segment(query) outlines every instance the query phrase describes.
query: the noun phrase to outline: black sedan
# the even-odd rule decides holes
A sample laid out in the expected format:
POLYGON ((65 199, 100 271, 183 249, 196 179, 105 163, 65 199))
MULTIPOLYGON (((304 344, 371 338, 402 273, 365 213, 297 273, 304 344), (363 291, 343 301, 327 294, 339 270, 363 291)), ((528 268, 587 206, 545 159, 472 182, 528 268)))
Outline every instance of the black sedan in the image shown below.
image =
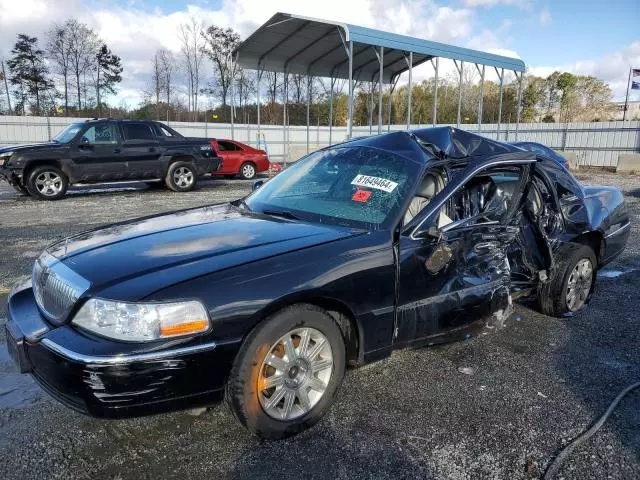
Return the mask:
POLYGON ((624 249, 631 227, 621 192, 614 188, 581 186, 571 174, 550 159, 449 127, 394 133, 351 141, 310 154, 241 200, 125 222, 71 237, 50 247, 36 260, 31 281, 15 288, 8 300, 7 343, 22 371, 32 374, 46 391, 71 408, 99 417, 123 417, 207 405, 224 398, 241 424, 264 438, 281 438, 304 430, 318 421, 331 405, 347 368, 386 357, 396 348, 427 345, 463 337, 472 329, 489 323, 500 325, 510 313, 513 298, 535 302, 543 313, 560 317, 578 314, 587 304, 594 290, 596 271, 624 249))

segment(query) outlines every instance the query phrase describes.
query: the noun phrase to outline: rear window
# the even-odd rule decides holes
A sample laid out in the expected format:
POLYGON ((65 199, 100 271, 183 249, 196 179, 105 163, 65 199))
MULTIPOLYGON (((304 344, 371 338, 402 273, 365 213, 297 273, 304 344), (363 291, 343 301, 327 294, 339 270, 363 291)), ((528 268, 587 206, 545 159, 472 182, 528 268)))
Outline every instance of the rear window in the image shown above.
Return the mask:
POLYGON ((145 124, 131 123, 124 123, 122 126, 125 140, 154 140, 155 136, 149 126, 145 124))

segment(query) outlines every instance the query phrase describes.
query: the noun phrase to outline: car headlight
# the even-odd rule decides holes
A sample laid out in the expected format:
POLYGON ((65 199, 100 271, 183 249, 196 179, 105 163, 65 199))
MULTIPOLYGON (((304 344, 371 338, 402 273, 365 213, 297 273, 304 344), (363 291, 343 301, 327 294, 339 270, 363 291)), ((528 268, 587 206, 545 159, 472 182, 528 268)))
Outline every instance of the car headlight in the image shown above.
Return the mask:
POLYGON ((200 302, 194 300, 170 303, 133 303, 113 301, 96 298, 92 298, 85 303, 72 320, 73 324, 102 336, 125 341, 149 341, 195 334, 206 331, 209 327, 209 319, 205 308, 200 302))

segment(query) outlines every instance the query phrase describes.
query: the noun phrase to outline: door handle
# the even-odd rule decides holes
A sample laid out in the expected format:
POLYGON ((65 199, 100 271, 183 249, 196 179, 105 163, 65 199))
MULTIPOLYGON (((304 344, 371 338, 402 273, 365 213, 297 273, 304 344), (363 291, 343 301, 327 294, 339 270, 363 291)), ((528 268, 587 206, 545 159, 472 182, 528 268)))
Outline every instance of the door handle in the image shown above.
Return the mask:
POLYGON ((156 150, 154 147, 150 147, 149 150, 149 152, 155 152, 156 150))
POLYGON ((120 153, 121 151, 121 149, 119 148, 115 148, 114 151, 114 153, 120 153))

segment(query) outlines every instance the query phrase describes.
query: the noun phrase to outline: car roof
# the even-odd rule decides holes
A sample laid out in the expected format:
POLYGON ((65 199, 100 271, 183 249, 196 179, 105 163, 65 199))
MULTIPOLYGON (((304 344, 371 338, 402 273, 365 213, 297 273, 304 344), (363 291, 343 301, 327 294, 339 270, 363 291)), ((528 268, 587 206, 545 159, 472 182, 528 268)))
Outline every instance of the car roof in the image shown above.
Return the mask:
MULTIPOLYGON (((363 137, 350 140, 335 146, 365 146, 377 148, 393 152, 420 163, 425 163, 439 158, 434 154, 422 148, 417 140, 432 144, 444 154, 445 158, 454 159, 464 159, 471 158, 475 160, 490 156, 511 153, 518 153, 520 159, 525 152, 520 148, 511 144, 494 140, 463 130, 452 127, 447 126, 403 131, 399 131, 368 137, 363 137)), ((536 157, 534 153, 529 152, 532 159, 536 157)))

